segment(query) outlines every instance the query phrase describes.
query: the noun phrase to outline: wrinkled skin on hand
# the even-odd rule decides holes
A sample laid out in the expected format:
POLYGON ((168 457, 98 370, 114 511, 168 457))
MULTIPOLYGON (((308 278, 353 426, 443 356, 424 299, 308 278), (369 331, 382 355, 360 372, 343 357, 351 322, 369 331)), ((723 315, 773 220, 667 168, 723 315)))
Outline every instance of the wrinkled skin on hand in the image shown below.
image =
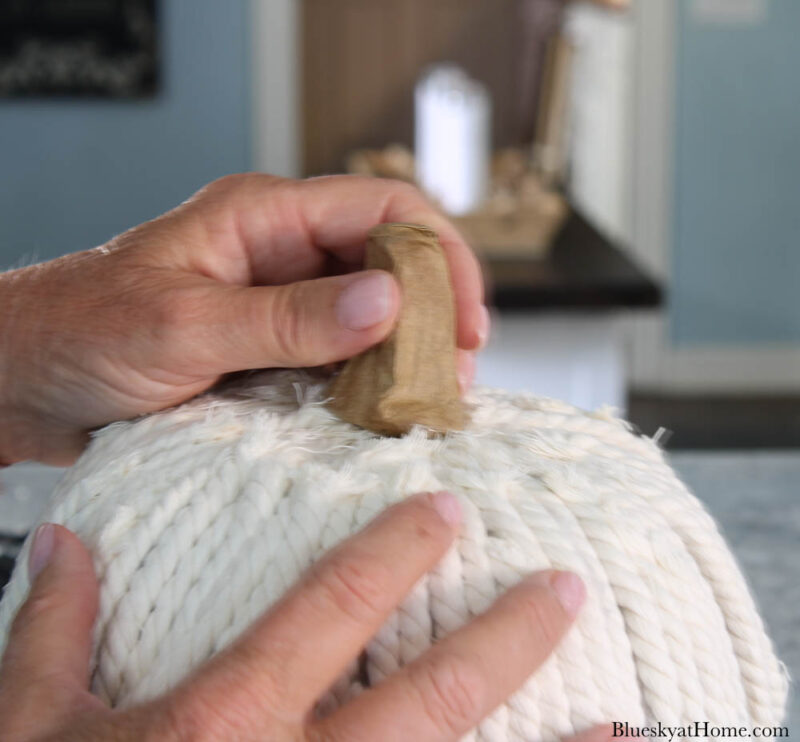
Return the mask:
MULTIPOLYGON (((412 496, 382 513, 366 528, 328 553, 280 601, 241 636, 171 692, 148 703, 121 711, 111 710, 87 690, 92 628, 99 596, 90 556, 77 537, 63 527, 47 524, 37 531, 29 562, 33 589, 15 619, 0 671, 0 715, 4 742, 54 740, 181 741, 235 740, 385 742, 441 742, 458 739, 515 690, 537 669, 565 634, 584 601, 584 588, 577 576, 561 572, 534 573, 499 598, 487 612, 440 641, 419 658, 326 717, 314 714, 315 702, 336 680, 422 575, 444 555, 459 530, 459 501, 447 492, 412 496)), ((582 732, 580 742, 605 742, 612 736, 610 725, 582 732)))
POLYGON ((398 286, 387 273, 360 270, 367 231, 377 223, 391 221, 421 222, 437 230, 447 255, 456 298, 461 386, 468 386, 473 370, 472 352, 484 343, 489 329, 478 262, 455 229, 416 189, 404 183, 341 175, 300 181, 250 173, 217 180, 172 211, 116 237, 103 246, 0 275, 0 443, 0 463, 36 459, 55 464, 70 464, 85 446, 91 428, 178 404, 212 386, 223 374, 252 368, 316 366, 343 360, 382 340, 391 330, 402 300, 398 286), (376 274, 382 291, 354 289, 355 283, 376 274), (350 303, 342 300, 350 288, 350 303))

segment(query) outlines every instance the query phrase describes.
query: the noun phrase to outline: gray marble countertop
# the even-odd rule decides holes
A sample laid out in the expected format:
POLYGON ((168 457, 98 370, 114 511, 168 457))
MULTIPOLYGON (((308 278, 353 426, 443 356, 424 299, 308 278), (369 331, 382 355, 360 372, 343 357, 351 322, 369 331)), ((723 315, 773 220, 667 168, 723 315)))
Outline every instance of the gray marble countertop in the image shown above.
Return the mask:
MULTIPOLYGON (((779 657, 786 665, 793 680, 800 677, 800 451, 770 452, 714 452, 698 451, 671 454, 672 463, 688 486, 707 506, 718 522, 754 593, 779 657)), ((795 683, 793 683, 786 725, 792 737, 800 733, 800 701, 795 683)))
MULTIPOLYGON (((800 676, 800 452, 672 452, 672 463, 690 488, 707 506, 719 523, 753 590, 780 657, 786 664, 793 678, 800 676)), ((0 472, 0 532, 9 535, 23 535, 38 518, 62 470, 30 464, 21 464, 0 472)), ((787 723, 791 735, 800 732, 800 704, 794 688, 787 723)))

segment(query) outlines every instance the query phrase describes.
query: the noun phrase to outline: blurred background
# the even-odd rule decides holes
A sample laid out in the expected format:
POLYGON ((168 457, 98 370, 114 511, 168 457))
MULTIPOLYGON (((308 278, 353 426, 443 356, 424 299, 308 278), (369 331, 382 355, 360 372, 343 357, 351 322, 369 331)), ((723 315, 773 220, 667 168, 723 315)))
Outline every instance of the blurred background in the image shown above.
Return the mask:
MULTIPOLYGON (((227 173, 254 169, 289 176, 352 172, 415 180, 455 218, 480 255, 490 290, 495 332, 478 365, 478 382, 563 398, 588 409, 611 405, 667 448, 677 468, 719 518, 759 595, 785 661, 800 672, 799 578, 800 506, 794 494, 800 470, 800 204, 798 193, 800 114, 800 3, 792 0, 188 0, 0 0, 0 270, 91 247, 174 206, 208 181, 227 173)), ((24 464, 3 473, 0 517, 10 554, 57 473, 24 464)))

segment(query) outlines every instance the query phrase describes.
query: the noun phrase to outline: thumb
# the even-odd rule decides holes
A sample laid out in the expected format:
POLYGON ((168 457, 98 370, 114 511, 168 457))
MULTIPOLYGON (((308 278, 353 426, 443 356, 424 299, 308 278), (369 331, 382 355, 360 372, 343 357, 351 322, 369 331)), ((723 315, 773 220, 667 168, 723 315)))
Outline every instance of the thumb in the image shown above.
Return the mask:
POLYGON ((222 311, 227 320, 220 342, 225 371, 233 371, 247 368, 316 366, 352 357, 385 338, 392 328, 400 306, 400 289, 391 274, 380 270, 369 270, 277 286, 238 288, 224 294, 222 311))
POLYGON ((52 524, 42 524, 36 531, 30 552, 28 566, 32 581, 29 597, 19 610, 11 628, 0 672, 0 718, 24 717, 23 708, 39 711, 29 717, 32 724, 44 726, 54 715, 72 708, 78 696, 87 695, 92 631, 98 603, 98 588, 91 558, 87 550, 76 536, 64 527, 52 524))

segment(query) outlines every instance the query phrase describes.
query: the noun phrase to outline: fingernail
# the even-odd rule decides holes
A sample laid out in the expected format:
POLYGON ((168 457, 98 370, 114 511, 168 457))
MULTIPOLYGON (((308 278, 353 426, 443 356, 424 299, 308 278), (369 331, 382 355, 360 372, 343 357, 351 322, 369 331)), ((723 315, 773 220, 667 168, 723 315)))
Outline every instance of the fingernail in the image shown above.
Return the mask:
POLYGON ((51 558, 55 542, 55 528, 53 524, 49 523, 44 523, 39 526, 35 532, 31 549, 29 554, 28 565, 29 578, 32 583, 51 558))
POLYGON ((488 341, 490 328, 490 315, 486 305, 481 305, 479 315, 478 324, 476 328, 476 332, 478 336, 478 349, 481 349, 485 347, 488 341))
POLYGON ((338 297, 335 308, 336 316, 340 325, 347 329, 356 331, 368 328, 386 320, 390 313, 392 304, 392 278, 385 271, 379 271, 365 276, 356 280, 345 288, 338 297))
POLYGON ((433 494, 431 498, 433 506, 445 522, 454 526, 460 524, 462 519, 462 512, 460 503, 457 497, 451 493, 445 491, 441 491, 433 494))
POLYGON ((572 619, 576 617, 586 598, 586 590, 583 582, 575 573, 559 571, 552 574, 550 581, 550 585, 568 616, 572 619))

